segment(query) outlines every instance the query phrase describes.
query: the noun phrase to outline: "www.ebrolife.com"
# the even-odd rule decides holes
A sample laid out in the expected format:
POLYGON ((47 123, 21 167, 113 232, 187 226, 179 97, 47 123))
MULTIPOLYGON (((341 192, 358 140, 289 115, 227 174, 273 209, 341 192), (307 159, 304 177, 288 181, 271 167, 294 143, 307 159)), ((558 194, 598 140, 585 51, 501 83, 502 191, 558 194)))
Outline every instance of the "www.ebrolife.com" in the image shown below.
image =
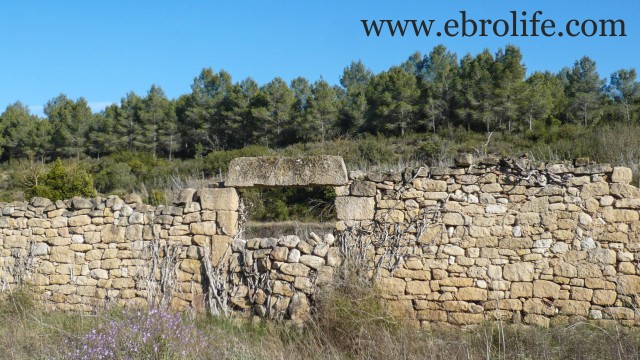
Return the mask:
POLYGON ((386 34, 392 36, 459 37, 503 37, 507 36, 516 37, 626 37, 625 21, 620 19, 572 19, 560 24, 552 19, 546 18, 541 10, 533 13, 510 11, 510 16, 498 19, 478 19, 468 16, 467 11, 459 11, 460 16, 441 22, 432 19, 428 20, 407 19, 401 20, 361 20, 367 37, 374 36, 379 37, 386 34))

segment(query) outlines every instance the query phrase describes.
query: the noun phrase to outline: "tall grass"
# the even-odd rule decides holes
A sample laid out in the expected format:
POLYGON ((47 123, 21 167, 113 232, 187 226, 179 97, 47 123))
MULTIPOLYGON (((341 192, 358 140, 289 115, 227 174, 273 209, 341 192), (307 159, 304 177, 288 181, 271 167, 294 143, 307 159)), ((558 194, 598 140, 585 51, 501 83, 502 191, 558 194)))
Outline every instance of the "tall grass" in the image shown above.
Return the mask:
POLYGON ((466 328, 433 324, 422 330, 413 328, 394 317, 378 297, 375 288, 356 278, 347 278, 317 295, 313 316, 303 328, 286 323, 266 322, 253 318, 224 318, 201 315, 181 317, 165 310, 137 311, 105 310, 91 316, 39 311, 28 290, 5 294, 0 301, 0 359, 225 359, 461 359, 638 359, 640 355, 640 329, 615 325, 603 327, 585 322, 545 329, 515 324, 494 322, 466 328), (87 350, 105 350, 100 353, 92 353, 87 350), (103 358, 95 354, 110 354, 103 358))

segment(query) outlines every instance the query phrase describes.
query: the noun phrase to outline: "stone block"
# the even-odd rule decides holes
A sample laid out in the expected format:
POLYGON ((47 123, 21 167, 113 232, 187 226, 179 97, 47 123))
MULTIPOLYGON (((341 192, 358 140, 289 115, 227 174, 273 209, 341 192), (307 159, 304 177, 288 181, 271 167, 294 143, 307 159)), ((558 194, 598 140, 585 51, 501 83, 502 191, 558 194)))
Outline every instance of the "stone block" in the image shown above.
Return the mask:
POLYGON ((189 226, 189 230, 192 234, 197 235, 206 235, 211 236, 216 234, 216 229, 215 222, 211 221, 205 221, 207 222, 203 222, 191 223, 189 226))
POLYGON ((87 215, 77 215, 79 216, 74 216, 68 219, 68 225, 71 227, 75 227, 87 225, 91 224, 91 218, 87 215))
POLYGON ((613 170, 611 177, 611 182, 616 183, 629 184, 632 180, 632 172, 630 168, 624 167, 614 167, 613 170))
POLYGON ((533 284, 529 282, 513 282, 511 285, 511 298, 528 298, 532 297, 533 293, 533 284))
POLYGON ((374 182, 366 181, 354 181, 350 187, 350 194, 353 196, 372 197, 376 195, 376 185, 374 182))
POLYGON ((239 197, 235 188, 204 188, 197 191, 196 196, 199 200, 202 210, 216 210, 237 211, 239 204, 239 197))
POLYGON ((176 205, 180 205, 178 206, 190 204, 193 201, 195 193, 196 193, 196 189, 190 188, 184 188, 178 195, 174 203, 176 205))
POLYGON ((404 295, 406 286, 406 282, 401 279, 388 277, 384 277, 379 279, 376 283, 376 287, 385 295, 392 296, 400 296, 404 295))
POLYGON ((67 247, 61 246, 55 246, 51 248, 50 261, 54 262, 63 263, 74 263, 75 259, 75 252, 71 250, 67 247))
POLYGON ((428 192, 447 192, 447 185, 446 181, 439 180, 423 179, 417 179, 413 182, 415 189, 428 192))
POLYGON ((410 281, 406 283, 406 293, 412 295, 425 295, 431 293, 431 289, 430 286, 429 281, 410 281))
POLYGON ((545 280, 535 280, 533 286, 533 293, 534 297, 543 298, 548 298, 555 299, 559 297, 560 293, 561 286, 553 282, 545 280))
POLYGON ((617 286, 617 290, 620 294, 629 296, 636 295, 640 294, 640 276, 632 275, 622 275, 618 277, 617 286))
POLYGON ((555 304, 559 309, 559 313, 563 315, 577 315, 579 316, 588 317, 591 304, 586 301, 562 300, 556 300, 555 304))
POLYGON ((213 266, 217 266, 226 254, 230 254, 230 250, 229 247, 233 239, 228 236, 215 235, 211 237, 211 262, 213 266))
POLYGON ((126 228, 124 227, 111 224, 107 224, 101 232, 101 238, 103 242, 107 244, 112 243, 117 243, 124 242, 125 240, 126 228))
POLYGON ((229 236, 233 236, 237 233, 238 229, 238 212, 234 211, 218 211, 216 216, 217 220, 218 229, 220 234, 229 236))
POLYGON ((283 273, 288 275, 295 276, 308 277, 309 273, 311 269, 307 266, 303 264, 297 263, 284 263, 280 265, 279 271, 283 273))
POLYGON ((347 197, 337 197, 335 200, 336 213, 339 220, 370 220, 374 219, 375 211, 375 200, 371 197, 357 197, 349 196, 347 197))
POLYGON ((616 292, 612 290, 606 290, 598 289, 593 291, 593 296, 591 302, 597 305, 606 306, 610 306, 614 304, 617 296, 616 292))
POLYGON ((484 321, 484 314, 480 313, 476 314, 466 313, 449 313, 448 318, 449 322, 455 325, 466 325, 479 324, 484 321))
POLYGON ((473 287, 464 287, 459 289, 456 293, 455 298, 461 301, 487 301, 487 290, 473 287))
POLYGON ((317 256, 311 255, 303 255, 299 257, 299 262, 311 268, 316 269, 320 268, 320 267, 325 265, 325 260, 322 258, 317 256))
POLYGON ((505 264, 503 271, 503 276, 506 280, 513 281, 522 281, 529 282, 533 280, 534 274, 534 267, 532 263, 512 263, 508 264, 505 264))
POLYGON ((292 298, 288 309, 289 315, 291 320, 295 322, 303 322, 309 317, 310 313, 310 307, 309 302, 306 295, 299 293, 295 293, 292 298))
POLYGON ((316 185, 325 186, 335 186, 346 185, 348 181, 346 167, 342 158, 338 156, 310 156, 308 157, 245 157, 233 159, 229 165, 229 171, 225 185, 236 187, 283 186, 312 186, 316 185))

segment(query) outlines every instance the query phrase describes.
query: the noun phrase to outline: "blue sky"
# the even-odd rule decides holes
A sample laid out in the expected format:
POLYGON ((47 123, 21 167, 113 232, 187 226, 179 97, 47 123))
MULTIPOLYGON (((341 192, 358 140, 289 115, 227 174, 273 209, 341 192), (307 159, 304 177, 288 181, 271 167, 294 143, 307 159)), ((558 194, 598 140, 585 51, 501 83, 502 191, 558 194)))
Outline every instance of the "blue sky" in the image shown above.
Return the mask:
POLYGON ((205 67, 228 70, 236 81, 251 76, 262 85, 278 75, 288 81, 301 75, 313 81, 321 76, 332 83, 337 83, 343 68, 353 60, 360 60, 377 73, 403 61, 414 51, 428 52, 436 45, 442 43, 460 56, 469 53, 475 54, 487 47, 493 52, 507 44, 513 44, 521 48, 528 71, 543 70, 558 71, 586 54, 597 62, 600 76, 607 77, 619 68, 640 68, 640 2, 636 0, 581 0, 491 0, 323 1, 256 0, 233 1, 165 1, 77 0, 39 1, 3 1, 0 5, 0 111, 18 99, 38 114, 46 102, 61 93, 75 99, 83 95, 96 111, 110 103, 118 102, 129 90, 144 95, 153 83, 161 86, 171 99, 189 91, 193 79, 205 67), (407 37, 366 37, 360 19, 435 19, 440 25, 450 18, 459 18, 462 9, 472 18, 509 18, 511 10, 532 12, 539 10, 562 26, 569 19, 623 19, 628 36, 623 38, 557 38, 491 37, 487 38, 407 37))

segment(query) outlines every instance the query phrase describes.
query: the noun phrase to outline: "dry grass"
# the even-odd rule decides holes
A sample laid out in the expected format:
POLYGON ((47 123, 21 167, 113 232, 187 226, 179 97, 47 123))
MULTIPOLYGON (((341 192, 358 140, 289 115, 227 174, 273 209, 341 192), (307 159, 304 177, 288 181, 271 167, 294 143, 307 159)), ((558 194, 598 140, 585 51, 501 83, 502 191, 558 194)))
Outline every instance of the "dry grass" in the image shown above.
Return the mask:
POLYGON ((246 224, 245 233, 245 238, 266 238, 271 237, 276 238, 283 235, 295 235, 301 238, 308 238, 311 232, 318 234, 332 233, 335 229, 335 222, 325 223, 307 223, 296 221, 272 222, 256 222, 250 221, 246 224))
MULTIPOLYGON (((586 323, 582 323, 546 329, 494 322, 468 328, 460 328, 449 326, 434 326, 429 330, 412 329, 391 316, 372 288, 367 283, 350 278, 317 296, 316 310, 308 324, 302 329, 289 324, 205 316, 197 316, 195 322, 202 335, 207 359, 559 359, 640 359, 640 329, 616 326, 604 328, 586 323)), ((76 339, 106 321, 122 319, 121 313, 105 311, 93 316, 61 313, 47 313, 37 310, 28 293, 19 291, 10 295, 0 302, 0 359, 59 359, 65 351, 63 345, 66 339, 76 339)))

